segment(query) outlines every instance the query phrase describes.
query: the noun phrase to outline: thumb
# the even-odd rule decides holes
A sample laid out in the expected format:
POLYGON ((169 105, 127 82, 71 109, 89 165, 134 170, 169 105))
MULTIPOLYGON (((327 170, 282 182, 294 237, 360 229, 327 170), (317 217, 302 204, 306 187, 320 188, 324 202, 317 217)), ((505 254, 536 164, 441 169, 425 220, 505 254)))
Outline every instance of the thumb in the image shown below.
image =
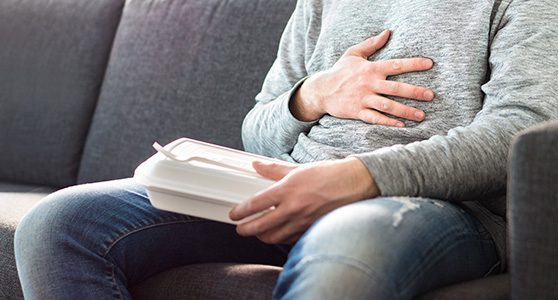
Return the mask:
POLYGON ((372 55, 380 49, 385 46, 390 37, 391 33, 389 30, 384 30, 383 32, 373 38, 369 38, 347 49, 344 55, 353 56, 357 56, 361 57, 365 59, 372 55))
POLYGON ((277 163, 265 163, 258 161, 254 161, 252 164, 257 173, 266 178, 271 179, 276 181, 280 180, 297 167, 296 165, 285 165, 277 163))

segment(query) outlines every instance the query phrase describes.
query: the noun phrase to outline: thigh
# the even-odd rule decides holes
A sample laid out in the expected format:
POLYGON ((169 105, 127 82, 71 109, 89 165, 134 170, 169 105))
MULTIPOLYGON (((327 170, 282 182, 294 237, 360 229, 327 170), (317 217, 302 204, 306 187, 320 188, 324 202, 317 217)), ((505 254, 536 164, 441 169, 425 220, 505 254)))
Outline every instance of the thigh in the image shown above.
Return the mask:
POLYGON ((333 211, 316 222, 299 241, 292 250, 276 290, 276 297, 294 298, 302 297, 332 299, 343 297, 358 299, 363 298, 408 299, 436 287, 465 280, 482 277, 492 270, 498 262, 497 252, 491 237, 478 221, 459 207, 448 202, 419 198, 378 198, 352 204, 333 211))
POLYGON ((150 205, 145 189, 132 180, 128 179, 76 186, 62 190, 47 197, 25 217, 23 231, 41 231, 41 240, 33 246, 37 250, 50 247, 54 254, 47 259, 56 264, 58 259, 62 265, 76 259, 75 266, 85 266, 96 258, 88 258, 89 254, 112 262, 120 276, 126 279, 126 285, 133 285, 152 275, 171 268, 187 264, 214 262, 260 263, 265 264, 280 265, 286 260, 286 253, 282 248, 265 244, 254 238, 246 238, 238 236, 233 225, 217 222, 159 210, 150 205))

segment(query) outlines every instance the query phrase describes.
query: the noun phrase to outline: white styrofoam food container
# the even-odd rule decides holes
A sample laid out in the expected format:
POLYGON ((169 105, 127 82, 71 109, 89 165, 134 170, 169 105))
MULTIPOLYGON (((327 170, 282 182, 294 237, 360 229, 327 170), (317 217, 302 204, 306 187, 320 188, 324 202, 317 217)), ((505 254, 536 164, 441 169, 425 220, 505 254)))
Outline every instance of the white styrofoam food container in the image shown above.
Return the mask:
POLYGON ((230 210, 236 205, 248 199, 252 196, 270 186, 274 181, 263 178, 252 167, 252 161, 275 162, 280 162, 273 159, 207 143, 185 138, 181 138, 163 147, 155 143, 154 147, 159 151, 135 169, 134 179, 147 188, 150 201, 153 206, 160 209, 227 223, 236 224, 228 216, 230 210))

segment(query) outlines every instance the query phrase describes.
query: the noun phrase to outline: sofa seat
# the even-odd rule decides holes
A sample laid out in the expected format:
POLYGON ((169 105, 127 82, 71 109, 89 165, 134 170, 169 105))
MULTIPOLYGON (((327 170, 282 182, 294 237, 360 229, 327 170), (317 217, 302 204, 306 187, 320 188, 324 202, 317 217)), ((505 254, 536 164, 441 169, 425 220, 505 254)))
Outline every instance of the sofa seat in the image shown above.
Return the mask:
MULTIPOLYGON (((269 299, 281 268, 277 267, 261 265, 222 263, 184 266, 167 271, 150 278, 132 289, 133 299, 170 299, 269 299)), ((56 190, 56 188, 41 186, 14 184, 0 181, 0 265, 4 269, 0 274, 0 300, 16 300, 23 299, 17 273, 13 248, 13 239, 16 226, 27 211, 48 194, 56 190)), ((420 300, 449 299, 472 299, 476 300, 489 299, 509 299, 509 275, 505 274, 458 284, 438 289, 420 297, 420 300)))
MULTIPOLYGON (((139 285, 132 288, 134 299, 177 299, 269 299, 281 268, 277 267, 261 265, 222 263, 203 264, 180 267, 159 274, 150 278, 139 285)), ((13 240, 15 229, 21 219, 37 202, 56 189, 51 187, 14 184, 0 181, 0 265, 4 269, 0 274, 0 299, 7 300, 23 299, 18 279, 13 248, 13 240)), ((438 289, 420 297, 420 300, 449 299, 509 299, 509 275, 505 274, 458 284, 438 289)))
MULTIPOLYGON (((164 300, 205 299, 270 299, 276 280, 282 268, 272 266, 223 263, 216 263, 212 264, 203 264, 180 267, 155 275, 132 289, 134 300, 164 300)), ((434 290, 418 298, 418 300, 485 300, 510 299, 510 274, 504 274, 452 285, 434 290)))
POLYGON ((281 271, 280 267, 261 265, 222 263, 202 264, 180 267, 155 275, 132 289, 133 298, 137 300, 169 300, 202 299, 224 300, 233 299, 270 299, 277 277, 281 271))
POLYGON ((13 239, 16 226, 24 215, 35 204, 48 194, 56 190, 56 188, 43 186, 15 184, 0 181, 0 265, 3 269, 0 273, 0 299, 4 300, 23 299, 17 275, 13 246, 13 239))

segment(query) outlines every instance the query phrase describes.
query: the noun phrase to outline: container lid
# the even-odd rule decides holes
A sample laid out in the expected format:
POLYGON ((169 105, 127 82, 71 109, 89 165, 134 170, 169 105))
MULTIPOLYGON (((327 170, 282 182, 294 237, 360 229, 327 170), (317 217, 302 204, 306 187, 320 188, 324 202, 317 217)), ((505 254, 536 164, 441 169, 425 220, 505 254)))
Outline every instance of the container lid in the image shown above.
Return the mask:
POLYGON ((186 138, 180 138, 163 147, 155 142, 154 147, 158 152, 140 165, 135 171, 134 178, 149 189, 155 189, 162 192, 166 192, 187 197, 195 196, 204 200, 231 207, 248 199, 258 192, 272 185, 274 181, 261 177, 252 167, 252 161, 273 162, 283 162, 266 157, 186 138))

